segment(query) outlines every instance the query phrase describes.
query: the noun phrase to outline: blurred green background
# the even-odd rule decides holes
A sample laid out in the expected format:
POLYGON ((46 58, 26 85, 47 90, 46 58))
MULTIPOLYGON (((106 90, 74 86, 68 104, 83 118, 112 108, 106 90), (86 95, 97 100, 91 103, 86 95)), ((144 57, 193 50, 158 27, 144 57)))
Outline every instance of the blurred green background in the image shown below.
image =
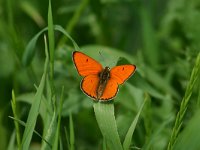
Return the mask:
MULTIPOLYGON (((129 80, 125 85, 120 88, 120 92, 115 100, 115 110, 117 123, 121 139, 123 139, 138 109, 144 98, 145 91, 150 95, 151 100, 145 107, 139 122, 136 128, 132 142, 132 146, 136 148, 153 149, 157 150, 166 148, 174 125, 174 121, 182 99, 185 94, 186 88, 200 48, 200 0, 194 0, 101 0, 57 0, 52 2, 52 9, 54 24, 63 26, 70 35, 84 52, 99 61, 104 65, 108 65, 112 66, 116 63, 125 62, 132 63, 137 66, 137 71, 129 80)), ((29 41, 41 30, 47 26, 48 0, 20 0, 16 1, 12 0, 0 0, 0 149, 6 149, 11 141, 11 136, 15 129, 13 121, 8 116, 13 116, 11 107, 12 89, 15 91, 18 109, 18 116, 25 122, 30 108, 31 98, 36 90, 34 86, 39 84, 43 71, 44 61, 45 57, 43 36, 40 36, 35 48, 33 58, 26 67, 22 62, 25 49, 29 41)), ((68 127, 70 112, 73 118, 75 137, 75 148, 80 150, 101 149, 102 145, 102 136, 95 119, 92 107, 92 100, 85 96, 79 88, 81 79, 78 75, 73 65, 71 53, 74 49, 70 40, 66 38, 59 32, 55 32, 55 72, 54 81, 57 95, 60 95, 62 85, 65 85, 64 101, 63 106, 61 131, 64 127, 68 127)), ((197 82, 192 90, 192 93, 181 131, 185 129, 193 116, 200 107, 200 95, 199 82, 197 82)), ((34 134, 31 147, 37 149, 40 147, 41 138, 34 134)), ((42 134, 43 121, 39 117, 35 130, 42 134)), ((191 136, 196 139, 200 137, 191 136)), ((20 130, 23 132, 23 125, 20 130)), ((67 145, 63 142, 64 148, 67 145)), ((196 120, 197 125, 200 122, 196 120)))

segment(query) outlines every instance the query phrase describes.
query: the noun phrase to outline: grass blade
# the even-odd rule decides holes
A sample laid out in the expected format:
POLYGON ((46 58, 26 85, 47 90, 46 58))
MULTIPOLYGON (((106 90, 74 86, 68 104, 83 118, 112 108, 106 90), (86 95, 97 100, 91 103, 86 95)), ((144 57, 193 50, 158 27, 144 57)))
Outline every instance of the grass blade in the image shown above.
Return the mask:
POLYGON ((193 88, 196 82, 199 77, 200 73, 200 53, 199 53, 196 59, 196 62, 191 74, 190 80, 187 87, 185 94, 181 103, 180 109, 176 117, 175 125, 174 126, 169 143, 168 144, 168 150, 171 150, 174 144, 175 143, 179 133, 180 129, 182 125, 182 121, 184 116, 187 109, 188 103, 192 94, 193 90, 193 88))
MULTIPOLYGON (((19 122, 17 123, 23 126, 26 127, 26 123, 18 119, 11 116, 7 116, 10 118, 17 122, 19 122)), ((45 142, 50 146, 52 145, 45 139, 35 130, 33 132, 37 135, 45 142)))
POLYGON ((74 134, 74 128, 72 115, 70 113, 69 120, 70 134, 70 150, 74 150, 75 137, 74 134))
MULTIPOLYGON (((54 135, 55 135, 57 119, 56 113, 54 108, 53 110, 53 108, 49 107, 50 108, 46 108, 50 110, 48 111, 47 111, 45 119, 44 136, 44 138, 49 142, 47 143, 52 143, 53 141, 54 135)), ((51 102, 54 101, 55 101, 55 97, 52 97, 52 93, 49 82, 48 77, 46 80, 47 85, 46 83, 47 90, 48 104, 51 105, 51 102)), ((46 150, 48 149, 52 149, 51 147, 53 146, 49 146, 46 142, 42 144, 42 148, 40 149, 44 149, 46 150)), ((46 38, 45 36, 45 51, 48 55, 47 51, 48 53, 46 38)), ((55 107, 55 103, 52 104, 55 109, 55 107)))
POLYGON ((113 102, 109 103, 94 102, 93 106, 98 125, 109 149, 112 150, 123 150, 122 145, 120 141, 119 134, 118 134, 116 122, 114 114, 114 106, 113 102))
MULTIPOLYGON (((35 46, 37 41, 41 34, 49 29, 48 27, 47 27, 43 29, 32 38, 26 47, 22 58, 22 62, 24 66, 28 66, 31 62, 35 54, 35 49, 36 51, 35 46)), ((54 30, 57 30, 61 32, 68 38, 69 38, 73 45, 76 50, 80 50, 79 46, 76 43, 70 35, 66 32, 64 28, 63 28, 59 25, 54 25, 54 30)), ((54 43, 53 45, 50 47, 54 47, 54 43)), ((50 56, 53 57, 55 56, 50 56)))
MULTIPOLYGON (((10 139, 7 149, 7 150, 11 150, 15 149, 15 138, 16 134, 15 136, 15 131, 14 131, 11 136, 10 139)), ((20 148, 19 146, 18 149, 20 148)))
MULTIPOLYGON (((12 99, 11 104, 13 112, 13 114, 14 118, 18 118, 17 115, 17 111, 16 100, 14 92, 14 90, 12 90, 12 99)), ((17 146, 20 147, 21 145, 21 139, 20 141, 21 137, 20 139, 21 135, 20 137, 20 131, 18 122, 14 121, 16 132, 17 142, 17 146)))
POLYGON ((31 62, 35 54, 35 49, 36 51, 35 46, 37 41, 39 37, 43 32, 47 30, 47 28, 45 28, 42 30, 33 37, 30 41, 26 47, 22 58, 22 62, 24 66, 28 66, 31 62))
POLYGON ((144 101, 141 106, 137 114, 130 127, 126 135, 123 145, 124 150, 128 150, 130 148, 132 137, 133 134, 137 123, 140 115, 142 111, 144 105, 148 99, 148 98, 149 97, 146 93, 144 101))
POLYGON ((49 46, 50 62, 50 80, 52 93, 54 96, 54 86, 53 82, 54 76, 54 55, 55 47, 54 36, 54 32, 53 19, 52 14, 51 1, 49 0, 48 16, 48 34, 49 46))
POLYGON ((200 149, 200 134, 199 130, 200 118, 200 111, 197 111, 193 118, 191 119, 184 130, 177 139, 177 142, 174 144, 173 149, 174 150, 196 150, 200 149))
MULTIPOLYGON (((71 18, 68 24, 67 24, 66 28, 65 32, 66 31, 70 34, 79 20, 80 16, 81 16, 83 11, 87 5, 89 1, 90 0, 82 0, 79 6, 76 10, 76 11, 73 16, 72 19, 71 18)), ((66 43, 66 38, 63 36, 60 40, 58 45, 62 45, 65 41, 66 43)))
POLYGON ((71 36, 66 32, 64 28, 59 25, 55 25, 54 27, 56 31, 57 30, 63 33, 66 37, 70 39, 73 45, 76 50, 80 50, 79 46, 78 46, 71 36))
POLYGON ((58 121, 57 126, 55 140, 54 138, 53 150, 55 150, 59 149, 58 146, 59 139, 60 133, 60 127, 61 119, 61 115, 63 104, 63 99, 64 87, 63 85, 61 95, 59 108, 58 121))
MULTIPOLYGON (((42 78, 40 82, 40 84, 34 97, 33 103, 32 103, 31 107, 26 124, 26 126, 23 136, 22 140, 22 144, 21 148, 24 149, 29 149, 29 147, 33 133, 37 118, 39 112, 40 106, 41 101, 44 88, 46 77, 47 72, 48 68, 48 53, 46 50, 46 58, 45 62, 44 71, 42 78)), ((45 43, 46 45, 46 42, 45 43)))

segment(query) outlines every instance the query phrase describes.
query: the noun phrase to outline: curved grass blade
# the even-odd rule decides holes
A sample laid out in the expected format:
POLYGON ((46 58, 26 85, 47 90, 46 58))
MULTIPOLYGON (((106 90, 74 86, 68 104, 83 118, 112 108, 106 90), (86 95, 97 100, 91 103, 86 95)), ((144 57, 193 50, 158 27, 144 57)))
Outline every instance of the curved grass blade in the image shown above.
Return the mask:
MULTIPOLYGON (((47 73, 49 60, 48 57, 48 53, 45 47, 46 53, 46 58, 45 62, 44 71, 42 78, 40 82, 40 84, 34 97, 33 103, 32 103, 30 111, 28 115, 28 118, 26 123, 26 127, 23 135, 21 148, 24 149, 29 149, 29 146, 31 141, 35 126, 38 114, 39 114, 40 105, 42 97, 45 84, 46 77, 47 73)), ((45 44, 46 46, 46 42, 45 40, 45 44)))
MULTIPOLYGON (((17 122, 21 125, 25 127, 26 127, 26 123, 18 119, 11 116, 7 116, 17 122)), ((45 139, 40 135, 41 134, 36 131, 36 130, 32 131, 37 135, 44 141, 49 145, 50 148, 51 146, 51 144, 45 139)))
POLYGON ((32 38, 28 44, 25 49, 25 51, 22 58, 22 63, 24 66, 28 66, 31 62, 35 54, 35 49, 36 51, 35 46, 37 41, 39 37, 43 32, 47 30, 47 28, 45 28, 43 29, 32 38))
POLYGON ((113 102, 109 103, 94 102, 93 106, 98 125, 104 138, 107 145, 110 150, 123 150, 122 145, 120 141, 119 134, 118 134, 116 122, 114 114, 114 106, 113 102))
POLYGON ((125 137, 125 139, 123 145, 124 150, 129 150, 131 144, 132 136, 133 134, 137 123, 140 115, 142 111, 144 105, 149 98, 149 97, 146 93, 144 101, 141 106, 137 114, 130 127, 125 137))
MULTIPOLYGON (((22 58, 22 63, 24 66, 28 66, 31 62, 35 54, 35 46, 38 39, 40 35, 44 32, 48 30, 48 27, 47 27, 43 29, 32 38, 29 42, 25 49, 25 51, 22 58)), ((70 39, 73 45, 76 50, 80 50, 79 46, 77 44, 70 35, 66 32, 64 28, 59 25, 54 25, 54 30, 56 30, 62 32, 66 37, 70 39)))
POLYGON ((55 25, 54 28, 54 29, 59 31, 63 33, 64 35, 70 39, 73 44, 73 45, 75 49, 76 50, 80 50, 79 46, 77 44, 70 35, 66 32, 64 28, 59 25, 55 25))

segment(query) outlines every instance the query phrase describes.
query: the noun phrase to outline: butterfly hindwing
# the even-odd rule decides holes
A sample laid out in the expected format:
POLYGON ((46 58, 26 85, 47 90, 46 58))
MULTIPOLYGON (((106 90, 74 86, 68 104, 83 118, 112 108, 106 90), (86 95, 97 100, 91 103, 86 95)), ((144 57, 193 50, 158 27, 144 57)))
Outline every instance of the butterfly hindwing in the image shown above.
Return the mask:
POLYGON ((114 78, 110 78, 107 82, 107 84, 104 91, 102 97, 101 95, 100 100, 110 100, 114 98, 118 92, 118 84, 115 80, 114 78))
POLYGON ((77 51, 76 51, 74 52, 73 53, 73 60, 78 72, 81 76, 85 76, 93 74, 97 74, 103 70, 103 69, 102 65, 92 58, 86 55, 81 52, 77 51))
POLYGON ((115 80, 118 84, 122 84, 135 72, 136 66, 134 65, 119 65, 121 66, 116 66, 111 69, 110 74, 110 78, 116 79, 115 80))
POLYGON ((81 88, 84 93, 90 97, 95 98, 93 99, 97 99, 97 92, 96 94, 98 83, 99 83, 99 79, 98 75, 89 75, 85 77, 84 77, 81 83, 81 88))

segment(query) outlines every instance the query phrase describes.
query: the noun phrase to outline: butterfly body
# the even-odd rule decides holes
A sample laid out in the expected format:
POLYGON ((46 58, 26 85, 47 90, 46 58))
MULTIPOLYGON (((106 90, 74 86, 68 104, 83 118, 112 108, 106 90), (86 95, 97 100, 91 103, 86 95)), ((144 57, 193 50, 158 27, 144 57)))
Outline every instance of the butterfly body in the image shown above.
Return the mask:
POLYGON ((133 65, 124 65, 116 66, 112 68, 107 67, 103 68, 101 64, 92 58, 79 51, 75 51, 74 53, 73 51, 73 60, 75 65, 78 72, 83 78, 81 84, 81 88, 84 93, 88 96, 92 98, 97 101, 99 100, 103 101, 107 101, 113 99, 116 95, 117 94, 119 85, 123 84, 134 72, 137 66, 133 65))
POLYGON ((96 96, 97 94, 97 99, 101 99, 100 98, 103 94, 104 91, 107 84, 108 79, 109 81, 110 75, 110 68, 109 67, 105 67, 105 69, 101 72, 99 74, 99 82, 97 87, 96 96))

